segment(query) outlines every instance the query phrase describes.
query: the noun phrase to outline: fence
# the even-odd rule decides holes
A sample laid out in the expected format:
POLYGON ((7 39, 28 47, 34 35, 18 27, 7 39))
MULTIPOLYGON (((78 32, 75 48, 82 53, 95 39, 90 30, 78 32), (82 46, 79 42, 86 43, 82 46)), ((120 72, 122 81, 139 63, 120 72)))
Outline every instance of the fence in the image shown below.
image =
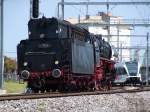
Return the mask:
POLYGON ((15 73, 4 73, 4 81, 14 81, 18 82, 19 80, 19 76, 15 73))

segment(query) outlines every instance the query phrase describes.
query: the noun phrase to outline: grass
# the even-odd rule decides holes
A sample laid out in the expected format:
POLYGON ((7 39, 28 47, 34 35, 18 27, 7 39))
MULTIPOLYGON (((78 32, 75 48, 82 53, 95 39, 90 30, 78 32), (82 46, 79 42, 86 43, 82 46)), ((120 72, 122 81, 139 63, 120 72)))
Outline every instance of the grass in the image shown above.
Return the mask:
POLYGON ((26 83, 22 84, 19 84, 19 82, 7 81, 5 81, 4 84, 4 88, 7 92, 8 93, 20 93, 24 92, 24 91, 26 87, 26 83))

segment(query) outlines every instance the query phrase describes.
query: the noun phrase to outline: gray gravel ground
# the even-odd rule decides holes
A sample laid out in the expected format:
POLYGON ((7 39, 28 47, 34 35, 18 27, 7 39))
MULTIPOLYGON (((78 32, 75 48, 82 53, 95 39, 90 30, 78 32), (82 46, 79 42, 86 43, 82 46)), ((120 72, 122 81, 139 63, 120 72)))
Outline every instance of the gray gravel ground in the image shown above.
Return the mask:
POLYGON ((0 112, 150 112, 150 92, 142 92, 140 93, 136 93, 124 94, 126 93, 119 94, 115 94, 109 95, 111 94, 106 95, 80 96, 69 97, 57 98, 37 99, 31 100, 26 100, 6 101, 1 101, 0 104, 0 112))

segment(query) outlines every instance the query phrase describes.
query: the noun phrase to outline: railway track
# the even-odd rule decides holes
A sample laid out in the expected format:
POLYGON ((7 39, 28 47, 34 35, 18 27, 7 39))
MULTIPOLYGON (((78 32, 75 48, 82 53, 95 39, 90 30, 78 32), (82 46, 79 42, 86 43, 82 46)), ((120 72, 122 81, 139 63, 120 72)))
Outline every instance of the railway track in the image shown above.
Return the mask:
POLYGON ((117 87, 115 88, 111 89, 113 90, 106 91, 102 91, 86 92, 78 92, 64 93, 54 92, 46 93, 42 93, 26 94, 18 94, 4 95, 0 95, 0 101, 9 100, 13 100, 28 99, 34 99, 47 98, 51 98, 64 97, 75 96, 90 95, 94 95, 109 94, 124 93, 132 93, 137 92, 150 91, 150 87, 146 87, 142 88, 138 87, 134 88, 132 86, 132 90, 129 86, 130 89, 123 88, 117 87))

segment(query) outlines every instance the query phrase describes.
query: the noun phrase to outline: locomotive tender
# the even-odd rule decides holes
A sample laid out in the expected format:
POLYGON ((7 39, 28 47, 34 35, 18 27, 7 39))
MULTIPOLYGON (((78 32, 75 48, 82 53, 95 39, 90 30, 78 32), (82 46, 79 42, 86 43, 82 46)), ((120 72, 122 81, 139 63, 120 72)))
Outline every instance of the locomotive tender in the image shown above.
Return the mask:
POLYGON ((79 90, 87 90, 100 89, 104 87, 109 87, 111 82, 114 80, 114 63, 111 59, 112 53, 111 47, 109 43, 103 40, 101 35, 94 35, 89 33, 86 29, 73 25, 68 22, 64 20, 60 20, 56 18, 49 18, 41 17, 43 18, 31 19, 28 24, 29 34, 29 38, 25 40, 21 40, 17 47, 18 71, 20 78, 27 82, 27 86, 35 92, 41 91, 42 92, 51 90, 55 91, 56 90, 62 91, 79 90))

